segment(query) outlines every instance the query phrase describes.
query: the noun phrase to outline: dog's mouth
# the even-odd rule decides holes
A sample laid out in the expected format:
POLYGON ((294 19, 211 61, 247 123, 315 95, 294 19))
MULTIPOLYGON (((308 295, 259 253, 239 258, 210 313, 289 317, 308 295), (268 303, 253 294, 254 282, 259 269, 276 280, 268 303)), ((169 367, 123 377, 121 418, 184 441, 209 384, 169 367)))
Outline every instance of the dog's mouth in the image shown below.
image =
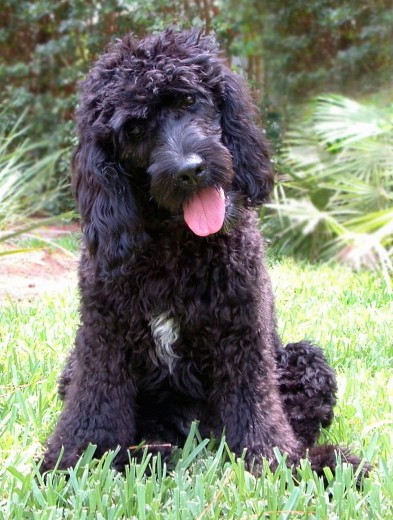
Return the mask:
POLYGON ((202 237, 217 233, 222 227, 224 223, 226 206, 224 190, 222 188, 206 187, 194 194, 183 206, 184 220, 193 233, 202 237))

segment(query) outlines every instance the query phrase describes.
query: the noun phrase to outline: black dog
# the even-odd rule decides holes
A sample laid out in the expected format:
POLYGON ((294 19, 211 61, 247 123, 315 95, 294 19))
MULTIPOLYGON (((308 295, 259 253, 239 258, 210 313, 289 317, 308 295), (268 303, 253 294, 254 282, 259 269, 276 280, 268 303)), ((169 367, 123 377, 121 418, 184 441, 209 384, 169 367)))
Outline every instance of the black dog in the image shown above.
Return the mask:
MULTIPOLYGON (((78 116, 79 144, 73 159, 74 185, 82 219, 84 239, 80 268, 81 324, 74 349, 61 379, 60 393, 64 399, 64 410, 49 444, 41 470, 53 469, 63 446, 62 469, 74 465, 89 442, 97 445, 97 456, 120 445, 117 467, 127 463, 127 448, 141 442, 178 444, 185 440, 192 420, 199 419, 202 434, 220 436, 224 430, 230 448, 239 454, 246 448, 246 462, 257 469, 263 456, 274 465, 274 446, 287 454, 289 464, 297 463, 307 450, 314 468, 321 473, 325 465, 334 469, 336 446, 315 446, 320 429, 331 423, 336 389, 335 377, 319 349, 303 342, 282 347, 277 334, 271 285, 264 264, 262 242, 253 209, 265 201, 274 183, 262 131, 253 122, 255 111, 245 84, 220 60, 214 40, 194 30, 183 32, 170 31, 138 41, 130 35, 110 46, 84 81, 78 116)), ((350 455, 349 460, 356 466, 360 460, 350 455)))

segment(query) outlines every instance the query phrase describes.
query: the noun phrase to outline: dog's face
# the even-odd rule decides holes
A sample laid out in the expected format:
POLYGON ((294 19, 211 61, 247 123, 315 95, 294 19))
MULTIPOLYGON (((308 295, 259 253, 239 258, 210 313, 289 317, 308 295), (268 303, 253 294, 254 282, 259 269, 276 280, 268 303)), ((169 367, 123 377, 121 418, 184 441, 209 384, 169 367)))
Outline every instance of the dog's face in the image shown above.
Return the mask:
POLYGON ((235 176, 232 164, 231 153, 223 143, 219 109, 212 93, 206 89, 190 94, 186 94, 187 78, 179 76, 175 86, 168 82, 162 92, 157 89, 147 102, 142 118, 137 116, 140 105, 114 134, 117 140, 119 153, 125 169, 131 176, 144 178, 145 188, 158 205, 170 211, 174 215, 184 215, 185 221, 195 234, 203 236, 219 231, 222 227, 225 217, 226 196, 235 176))
POLYGON ((113 44, 95 65, 83 85, 78 121, 80 143, 74 156, 74 183, 84 226, 86 241, 92 254, 101 249, 105 255, 124 256, 143 234, 140 213, 143 209, 142 198, 171 214, 180 217, 196 235, 204 236, 221 231, 231 202, 234 198, 249 206, 261 204, 272 188, 272 177, 262 133, 253 121, 254 109, 249 93, 241 80, 228 69, 218 55, 216 42, 194 30, 182 32, 168 31, 139 41, 129 36, 113 44))
POLYGON ((149 157, 149 166, 147 170, 151 179, 151 193, 157 202, 174 212, 183 212, 185 221, 195 235, 204 236, 217 232, 222 228, 225 217, 226 191, 230 189, 234 176, 231 155, 227 147, 223 146, 219 112, 211 95, 184 95, 170 97, 171 109, 167 110, 162 124, 156 131, 154 145, 149 157))

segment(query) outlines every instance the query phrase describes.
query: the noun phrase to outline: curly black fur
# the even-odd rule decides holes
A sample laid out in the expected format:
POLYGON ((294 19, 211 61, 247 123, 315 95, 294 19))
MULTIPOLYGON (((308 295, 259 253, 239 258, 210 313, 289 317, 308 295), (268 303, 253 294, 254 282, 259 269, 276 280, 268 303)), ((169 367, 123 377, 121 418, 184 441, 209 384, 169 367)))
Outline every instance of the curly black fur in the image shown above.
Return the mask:
POLYGON ((262 130, 254 122, 255 109, 244 82, 224 65, 213 39, 194 30, 182 32, 169 30, 139 41, 130 36, 112 44, 94 66, 82 86, 80 106, 77 114, 79 143, 73 158, 73 181, 81 215, 84 241, 80 266, 81 324, 73 351, 60 381, 60 393, 64 400, 64 410, 49 442, 41 470, 53 469, 63 446, 62 469, 74 465, 89 442, 97 445, 97 456, 120 445, 119 468, 127 459, 127 448, 140 442, 181 444, 187 435, 192 420, 199 419, 202 434, 220 436, 225 429, 228 444, 238 455, 246 448, 246 461, 257 468, 262 456, 274 464, 274 446, 287 454, 289 463, 297 463, 309 448, 314 469, 322 473, 324 463, 334 469, 336 446, 314 447, 321 428, 332 422, 336 390, 335 376, 319 349, 304 341, 283 349, 277 336, 272 289, 263 258, 263 246, 253 209, 267 199, 274 183, 262 130), (196 236, 184 222, 183 208, 194 196, 210 186, 225 193, 225 220, 220 231, 204 237, 196 236))

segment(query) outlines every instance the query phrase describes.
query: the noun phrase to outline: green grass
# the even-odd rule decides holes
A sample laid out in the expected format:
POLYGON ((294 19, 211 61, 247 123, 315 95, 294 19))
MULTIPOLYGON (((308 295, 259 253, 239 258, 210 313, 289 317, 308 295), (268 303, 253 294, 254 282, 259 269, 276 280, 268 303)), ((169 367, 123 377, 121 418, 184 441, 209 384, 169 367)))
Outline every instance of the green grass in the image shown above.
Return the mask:
POLYGON ((27 252, 35 250, 41 250, 46 249, 52 251, 62 251, 66 253, 78 253, 80 245, 80 233, 77 233, 72 230, 61 233, 57 236, 45 236, 45 232, 42 228, 47 220, 48 225, 55 224, 63 224, 61 217, 54 217, 49 219, 31 220, 30 224, 26 223, 25 227, 15 232, 15 237, 11 240, 6 241, 8 246, 12 246, 14 248, 6 247, 0 242, 0 255, 13 254, 14 250, 17 252, 27 252), (30 232, 25 232, 26 227, 30 232))
POLYGON ((32 304, 3 303, 0 309, 0 518, 9 519, 173 519, 298 519, 387 519, 393 517, 393 394, 392 357, 393 302, 380 280, 369 273, 355 274, 341 267, 312 266, 287 259, 270 263, 279 316, 279 327, 285 341, 293 341, 306 337, 322 345, 330 361, 338 371, 339 397, 335 421, 329 431, 323 433, 324 438, 335 443, 350 445, 354 451, 367 457, 376 466, 371 477, 365 480, 361 490, 357 490, 350 467, 340 463, 335 479, 331 479, 327 491, 305 461, 294 480, 282 459, 275 474, 265 467, 262 477, 257 479, 246 471, 242 460, 235 460, 222 441, 214 450, 210 442, 199 438, 196 430, 192 431, 184 450, 179 450, 174 468, 168 469, 159 460, 146 457, 141 464, 132 463, 125 478, 110 468, 113 453, 99 461, 92 460, 89 450, 67 480, 64 474, 52 474, 44 484, 37 472, 36 463, 42 453, 42 444, 53 428, 61 407, 56 394, 56 381, 68 351, 72 346, 78 320, 76 292, 71 289, 60 295, 44 297, 32 304), (143 473, 147 465, 151 466, 150 477, 143 473))
POLYGON ((18 237, 18 246, 23 247, 27 249, 41 249, 46 248, 52 250, 63 250, 68 252, 77 253, 79 249, 80 243, 80 234, 72 232, 68 233, 65 233, 57 237, 51 238, 44 238, 39 235, 33 235, 26 237, 22 238, 22 239, 18 237))

